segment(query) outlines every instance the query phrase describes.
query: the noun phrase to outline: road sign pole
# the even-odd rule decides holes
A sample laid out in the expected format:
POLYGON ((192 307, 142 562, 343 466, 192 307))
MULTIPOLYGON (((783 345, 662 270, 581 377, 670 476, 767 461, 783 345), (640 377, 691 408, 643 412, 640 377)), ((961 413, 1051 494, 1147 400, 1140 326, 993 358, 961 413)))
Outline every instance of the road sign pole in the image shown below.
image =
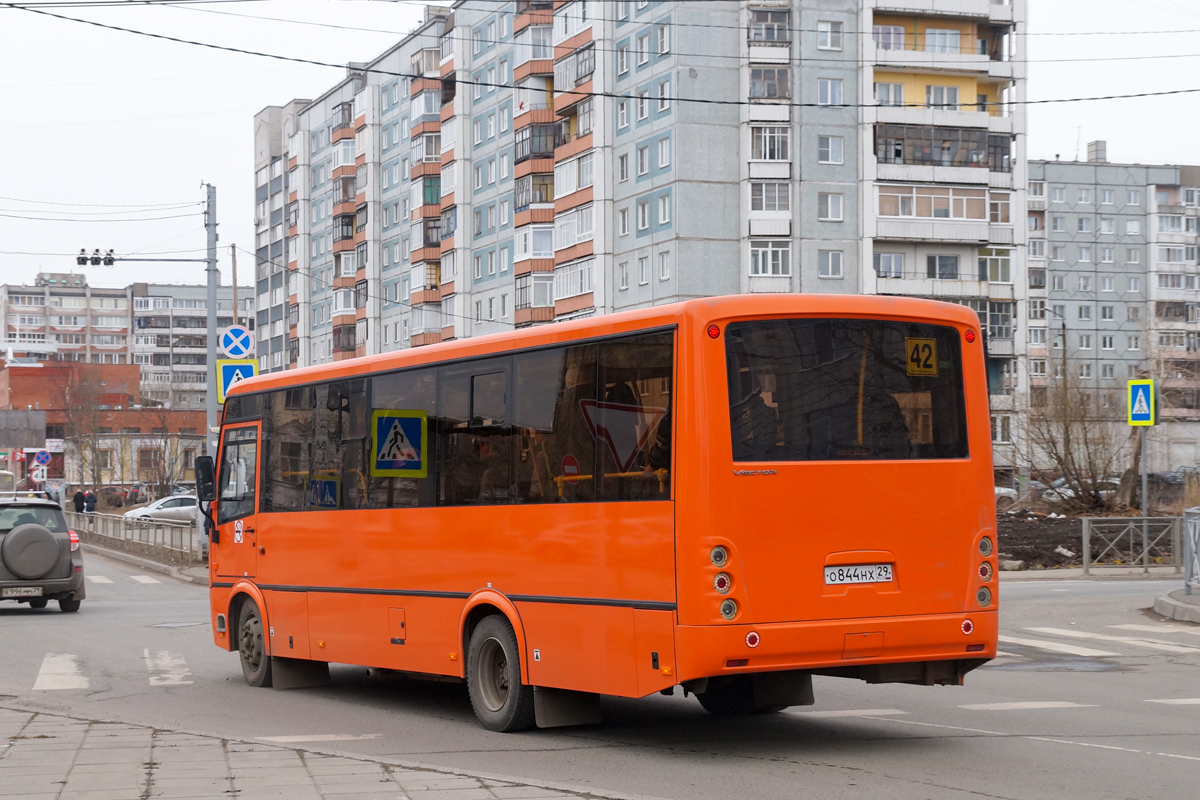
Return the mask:
POLYGON ((207 362, 210 368, 208 386, 205 440, 208 455, 216 457, 217 441, 212 431, 218 424, 217 377, 215 367, 217 359, 218 316, 217 311, 219 276, 217 265, 217 249, 216 188, 210 184, 205 184, 207 194, 205 216, 205 226, 207 234, 207 362))
POLYGON ((1149 562, 1148 545, 1148 519, 1150 512, 1148 492, 1148 470, 1146 446, 1146 427, 1141 427, 1141 473, 1143 520, 1143 535, 1142 539, 1143 553, 1143 571, 1148 573, 1149 562))

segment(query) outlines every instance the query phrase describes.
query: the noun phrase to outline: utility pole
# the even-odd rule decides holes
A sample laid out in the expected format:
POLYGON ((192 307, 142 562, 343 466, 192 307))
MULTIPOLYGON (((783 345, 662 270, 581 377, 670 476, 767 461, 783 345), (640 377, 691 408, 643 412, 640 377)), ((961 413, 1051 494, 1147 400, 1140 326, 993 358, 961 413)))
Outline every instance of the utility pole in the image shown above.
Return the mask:
POLYGON ((233 316, 233 324, 237 326, 240 322, 238 306, 238 288, 236 264, 236 244, 231 244, 230 248, 231 260, 232 292, 233 307, 234 311, 233 316))
POLYGON ((217 311, 219 276, 217 265, 217 249, 216 188, 210 184, 205 184, 206 192, 205 226, 207 235, 207 347, 208 381, 206 427, 205 437, 207 454, 216 457, 217 440, 212 430, 218 426, 217 382, 217 340, 218 334, 217 311))

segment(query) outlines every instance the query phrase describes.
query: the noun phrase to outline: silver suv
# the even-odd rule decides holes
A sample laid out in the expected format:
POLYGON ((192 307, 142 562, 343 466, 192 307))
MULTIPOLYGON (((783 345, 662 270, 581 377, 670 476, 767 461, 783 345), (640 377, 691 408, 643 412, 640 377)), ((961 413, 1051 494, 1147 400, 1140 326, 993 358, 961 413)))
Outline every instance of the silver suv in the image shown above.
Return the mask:
POLYGON ((85 596, 82 554, 77 534, 69 529, 60 506, 41 495, 20 492, 0 494, 0 599, 28 603, 33 608, 45 608, 50 600, 56 600, 62 612, 77 612, 85 596))

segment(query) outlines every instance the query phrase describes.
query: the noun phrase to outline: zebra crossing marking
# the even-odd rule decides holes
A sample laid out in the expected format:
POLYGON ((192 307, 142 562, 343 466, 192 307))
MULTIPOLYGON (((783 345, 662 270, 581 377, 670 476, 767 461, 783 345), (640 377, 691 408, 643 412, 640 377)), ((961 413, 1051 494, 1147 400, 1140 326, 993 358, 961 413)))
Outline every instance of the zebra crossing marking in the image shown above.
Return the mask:
POLYGON ((1061 654, 1085 657, 1120 657, 1120 653, 1094 649, 1063 643, 1015 637, 1006 635, 999 635, 998 640, 1007 644, 1015 644, 1061 654))
POLYGON ((161 581, 152 577, 144 575, 134 575, 130 577, 135 581, 144 584, 157 584, 161 581))
POLYGON ((77 661, 78 657, 73 654, 58 654, 46 653, 32 690, 39 691, 81 689, 89 688, 89 679, 81 673, 77 661))
POLYGON ((1115 642, 1167 652, 1188 654, 1193 653, 1200 654, 1200 647, 1141 637, 1124 637, 1083 631, 1062 629, 1049 627, 1035 627, 1025 629, 1034 632, 1049 635, 1080 639, 1090 639, 1108 642, 1115 642))
POLYGON ((1099 707, 1092 704, 1080 704, 1064 701, 1019 701, 1015 702, 1005 702, 959 705, 958 708, 970 710, 988 710, 992 711, 1053 709, 1099 707))
POLYGON ((152 657, 151 652, 148 648, 144 650, 144 658, 147 668, 150 673, 149 681, 151 686, 161 686, 188 685, 194 683, 190 679, 192 675, 184 657, 180 654, 175 654, 165 650, 157 650, 152 657))
POLYGON ((87 575, 86 578, 90 581, 95 584, 111 584, 114 582, 112 580, 106 577, 97 575, 87 575))

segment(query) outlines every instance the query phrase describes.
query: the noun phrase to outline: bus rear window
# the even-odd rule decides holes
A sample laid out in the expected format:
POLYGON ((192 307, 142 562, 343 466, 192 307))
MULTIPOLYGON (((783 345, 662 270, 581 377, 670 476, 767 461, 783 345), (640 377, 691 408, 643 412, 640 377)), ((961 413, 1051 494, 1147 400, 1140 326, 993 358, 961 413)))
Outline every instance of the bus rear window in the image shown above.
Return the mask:
POLYGON ((849 319, 788 319, 736 322, 726 327, 726 346, 733 461, 800 461, 964 458, 969 454, 958 331, 949 327, 908 322, 849 319))

